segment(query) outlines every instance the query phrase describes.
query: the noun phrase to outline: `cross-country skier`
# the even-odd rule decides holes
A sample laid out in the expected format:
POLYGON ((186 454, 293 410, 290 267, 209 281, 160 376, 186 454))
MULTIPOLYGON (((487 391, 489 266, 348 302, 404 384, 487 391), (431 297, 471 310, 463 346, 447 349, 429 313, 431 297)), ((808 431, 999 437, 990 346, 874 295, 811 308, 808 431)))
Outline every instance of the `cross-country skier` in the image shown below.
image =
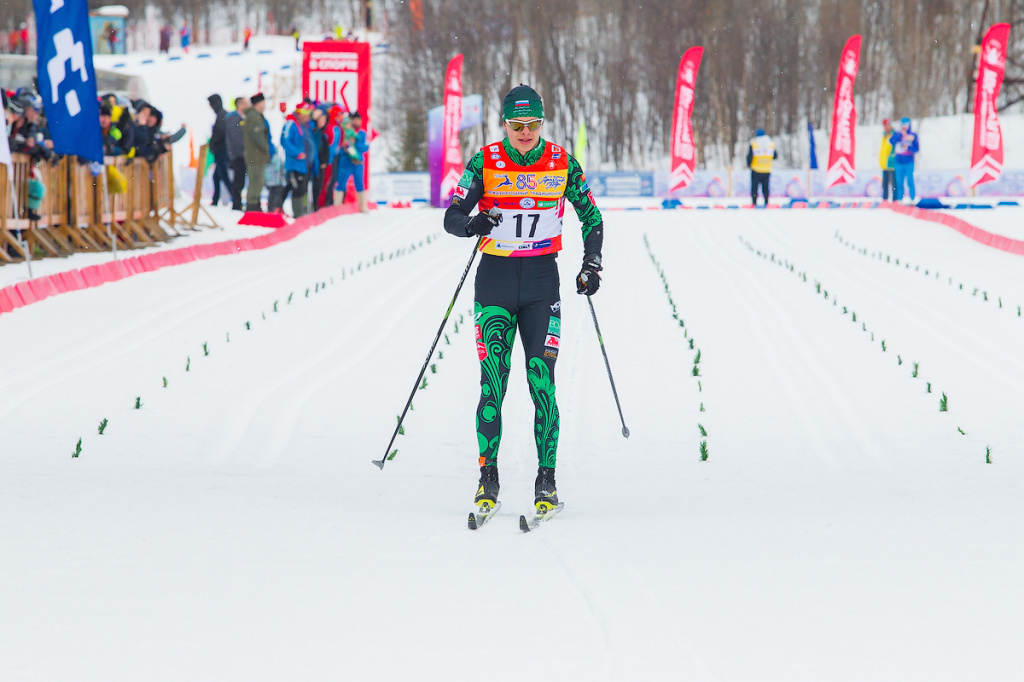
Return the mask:
POLYGON ((501 410, 510 372, 511 353, 517 330, 523 340, 529 389, 535 408, 534 432, 539 466, 535 486, 535 507, 541 513, 559 505, 555 483, 556 452, 559 433, 559 415, 555 399, 554 369, 560 342, 561 320, 557 253, 561 248, 562 222, 566 199, 573 205, 582 224, 584 256, 576 282, 579 294, 594 295, 600 284, 603 221, 579 164, 564 147, 553 145, 539 136, 544 122, 544 105, 538 92, 522 84, 505 95, 501 108, 506 139, 488 145, 474 155, 461 179, 443 221, 446 231, 461 238, 479 236, 482 255, 475 279, 475 314, 477 350, 481 366, 481 395, 476 414, 481 475, 474 502, 483 509, 495 507, 499 489, 497 458, 502 429, 501 410), (487 213, 492 207, 501 212, 497 219, 487 213), (480 211, 471 218, 469 213, 477 205, 480 211))

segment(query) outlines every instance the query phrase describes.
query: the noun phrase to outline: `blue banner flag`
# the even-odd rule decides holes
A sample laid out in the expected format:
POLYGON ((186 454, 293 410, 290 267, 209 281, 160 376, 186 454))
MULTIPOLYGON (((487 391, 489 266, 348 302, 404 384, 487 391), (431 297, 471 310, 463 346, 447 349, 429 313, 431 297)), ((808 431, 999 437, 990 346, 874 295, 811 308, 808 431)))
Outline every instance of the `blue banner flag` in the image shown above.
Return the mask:
POLYGON ((86 0, 33 0, 37 26, 37 63, 38 85, 55 151, 60 154, 75 155, 97 162, 103 162, 102 136, 98 118, 99 112, 86 0))
POLYGON ((810 153, 810 169, 814 170, 818 169, 818 164, 816 154, 816 148, 815 144, 813 124, 809 121, 807 125, 809 134, 810 146, 809 145, 810 153))

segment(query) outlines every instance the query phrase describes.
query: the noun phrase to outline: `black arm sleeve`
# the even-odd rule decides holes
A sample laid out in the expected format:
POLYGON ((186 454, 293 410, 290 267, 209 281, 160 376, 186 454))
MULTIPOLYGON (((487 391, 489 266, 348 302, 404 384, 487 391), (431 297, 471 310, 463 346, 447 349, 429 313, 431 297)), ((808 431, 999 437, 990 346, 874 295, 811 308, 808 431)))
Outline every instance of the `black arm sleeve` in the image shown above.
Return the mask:
POLYGON ((467 227, 471 219, 469 214, 483 196, 483 157, 482 152, 478 152, 471 160, 460 180, 458 187, 450 205, 447 209, 444 218, 444 227, 447 232, 456 236, 463 237, 473 236, 468 232, 467 227), (464 193, 464 198, 459 194, 464 193))
POLYGON ((584 243, 584 256, 593 255, 600 256, 603 244, 603 220, 589 187, 582 169, 575 157, 570 156, 566 191, 564 196, 573 206, 581 223, 582 234, 584 243))
POLYGON ((753 155, 753 146, 749 146, 746 158, 746 164, 749 169, 752 165, 753 155))

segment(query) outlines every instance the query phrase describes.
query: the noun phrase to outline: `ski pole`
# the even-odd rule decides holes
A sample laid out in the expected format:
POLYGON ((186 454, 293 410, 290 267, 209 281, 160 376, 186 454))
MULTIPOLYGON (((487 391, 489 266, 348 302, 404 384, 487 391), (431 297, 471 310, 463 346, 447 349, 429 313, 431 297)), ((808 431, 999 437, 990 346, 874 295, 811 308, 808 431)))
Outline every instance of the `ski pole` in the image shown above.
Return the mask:
MULTIPOLYGON (((441 323, 429 351, 423 366, 414 384, 412 391, 399 419, 394 432, 382 458, 378 460, 372 460, 372 463, 382 470, 401 427, 410 405, 428 366, 434 351, 459 294, 477 254, 483 237, 478 237, 471 256, 455 291, 454 295, 441 323)), ((495 215, 497 209, 491 208, 491 216, 495 215)))
POLYGON ((630 432, 625 424, 619 400, 610 368, 609 362, 593 304, 590 295, 587 295, 587 300, 594 323, 610 382, 616 404, 622 425, 622 434, 624 438, 629 438, 630 432))

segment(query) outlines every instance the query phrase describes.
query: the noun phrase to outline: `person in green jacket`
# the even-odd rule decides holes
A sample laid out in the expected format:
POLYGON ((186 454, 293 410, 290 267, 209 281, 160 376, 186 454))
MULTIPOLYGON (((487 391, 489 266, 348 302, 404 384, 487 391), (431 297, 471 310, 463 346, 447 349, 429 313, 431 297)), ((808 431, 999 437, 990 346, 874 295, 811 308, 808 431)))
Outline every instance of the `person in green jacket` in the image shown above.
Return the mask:
POLYGON ((270 138, 269 127, 263 114, 267 103, 262 93, 258 93, 251 98, 251 106, 245 111, 244 132, 244 154, 249 182, 247 194, 246 211, 261 212, 260 195, 264 186, 265 168, 270 161, 275 151, 270 138))
POLYGON ((882 196, 883 200, 889 200, 891 195, 895 199, 895 174, 893 154, 893 146, 890 140, 892 133, 892 127, 889 119, 883 119, 882 123, 883 127, 883 134, 879 157, 879 161, 882 172, 882 196))

